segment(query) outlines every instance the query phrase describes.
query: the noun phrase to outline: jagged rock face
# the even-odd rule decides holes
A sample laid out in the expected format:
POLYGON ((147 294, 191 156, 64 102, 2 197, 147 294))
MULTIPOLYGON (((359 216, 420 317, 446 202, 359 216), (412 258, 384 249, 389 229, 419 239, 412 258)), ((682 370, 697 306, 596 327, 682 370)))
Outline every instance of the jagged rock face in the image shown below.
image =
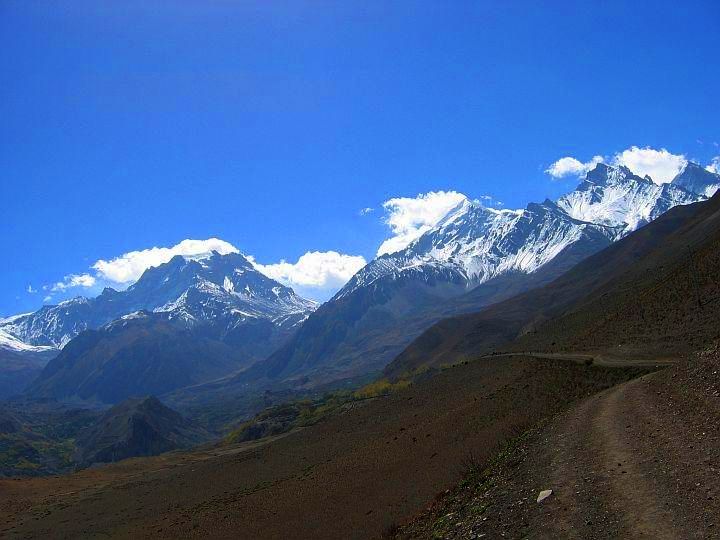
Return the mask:
POLYGON ((576 190, 560 198, 557 203, 568 215, 579 220, 618 228, 618 239, 628 234, 643 225, 655 219, 674 206, 688 204, 698 201, 705 197, 703 193, 695 193, 675 183, 655 184, 649 177, 641 178, 624 167, 613 168, 600 163, 596 168, 588 173, 585 179, 576 190))
POLYGON ((720 188, 720 175, 709 171, 695 163, 689 162, 680 174, 673 179, 672 184, 685 189, 693 193, 707 197, 712 197, 720 188))
POLYGON ((54 306, 46 306, 34 313, 0 321, 0 330, 25 344, 60 348, 84 330, 98 328, 116 319, 142 310, 167 313, 169 318, 181 320, 188 326, 222 323, 226 331, 230 332, 247 321, 265 319, 280 327, 291 327, 304 320, 316 306, 314 302, 301 298, 290 289, 258 272, 246 258, 239 254, 220 255, 214 252, 208 259, 192 260, 177 256, 167 263, 147 270, 137 282, 125 291, 118 291, 108 288, 96 298, 76 298, 54 306))
POLYGON ((571 245, 599 235, 615 241, 658 217, 674 206, 688 204, 706 199, 720 187, 720 176, 690 162, 671 183, 656 184, 649 177, 641 178, 626 168, 598 164, 586 177, 575 190, 559 198, 557 202, 547 200, 540 204, 531 203, 523 210, 498 210, 485 207, 478 203, 466 200, 448 214, 439 224, 401 251, 378 257, 357 273, 335 298, 339 299, 382 278, 398 279, 401 275, 411 273, 422 279, 424 273, 444 273, 448 281, 465 281, 471 288, 500 275, 514 272, 531 273, 538 270, 571 245))
POLYGON ((619 232, 616 227, 592 224, 573 219, 556 204, 547 200, 541 204, 532 203, 523 211, 495 210, 470 201, 464 201, 435 227, 400 252, 382 256, 368 264, 337 294, 336 299, 345 297, 381 278, 391 277, 396 279, 405 274, 415 274, 421 280, 425 274, 445 273, 448 281, 461 282, 468 289, 503 274, 515 272, 533 273, 570 245, 588 236, 598 235, 612 240, 619 232))

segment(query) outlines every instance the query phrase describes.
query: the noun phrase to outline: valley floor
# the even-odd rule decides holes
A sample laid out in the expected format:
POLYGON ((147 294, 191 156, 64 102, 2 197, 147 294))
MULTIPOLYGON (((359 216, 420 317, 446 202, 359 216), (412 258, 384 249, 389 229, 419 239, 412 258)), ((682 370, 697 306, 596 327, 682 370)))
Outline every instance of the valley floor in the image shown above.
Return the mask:
POLYGON ((472 538, 628 538, 679 539, 720 537, 720 487, 717 482, 720 465, 720 360, 711 354, 702 360, 643 376, 599 393, 558 416, 544 428, 532 431, 506 451, 499 462, 482 471, 475 470, 456 488, 429 511, 398 532, 399 537, 472 538), (552 495, 541 503, 536 502, 539 491, 553 490, 552 495))
POLYGON ((488 358, 446 369, 390 396, 363 402, 347 412, 274 440, 131 460, 62 477, 0 481, 0 536, 11 538, 76 537, 319 538, 370 538, 392 534, 405 519, 418 513, 465 474, 469 464, 489 461, 507 440, 567 408, 571 403, 641 374, 638 368, 613 369, 560 360, 523 357, 488 358))

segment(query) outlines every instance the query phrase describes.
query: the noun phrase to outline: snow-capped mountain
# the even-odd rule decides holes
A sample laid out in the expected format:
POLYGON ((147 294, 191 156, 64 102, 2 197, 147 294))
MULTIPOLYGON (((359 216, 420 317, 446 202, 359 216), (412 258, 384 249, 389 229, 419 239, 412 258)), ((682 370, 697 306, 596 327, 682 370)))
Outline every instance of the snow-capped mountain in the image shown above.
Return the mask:
POLYGON ((703 200, 720 185, 720 177, 691 164, 670 184, 656 184, 649 178, 641 178, 625 168, 598 164, 575 189, 557 200, 532 203, 522 210, 496 210, 468 200, 463 201, 434 227, 400 251, 378 257, 363 268, 327 303, 315 312, 292 339, 265 362, 265 374, 260 363, 253 369, 265 377, 303 377, 314 369, 318 377, 344 377, 383 367, 413 338, 437 320, 450 315, 481 310, 485 306, 551 281, 588 256, 601 250, 675 206, 703 200))
POLYGON ((701 197, 705 198, 704 188, 702 193, 695 193, 675 183, 657 184, 649 177, 641 178, 625 167, 610 167, 600 163, 596 168, 589 172, 584 180, 576 190, 560 198, 557 203, 569 216, 582 221, 618 227, 618 238, 624 236, 643 225, 655 219, 674 206, 696 202, 701 197))
POLYGON ((249 321, 265 320, 280 328, 291 328, 301 322, 316 308, 316 304, 299 296, 292 290, 258 272, 242 254, 221 255, 214 252, 209 257, 202 259, 187 259, 179 255, 159 266, 148 269, 134 285, 121 292, 107 287, 96 299, 79 297, 53 306, 45 306, 36 312, 0 321, 0 332, 28 346, 62 347, 82 331, 101 327, 109 322, 139 311, 166 313, 169 320, 177 319, 187 326, 215 325, 222 334, 231 332, 239 326, 249 321))
MULTIPOLYGON (((0 399, 18 394, 24 390, 31 381, 35 379, 45 366, 59 352, 53 347, 28 345, 0 327, 0 399)), ((0 319, 0 324, 9 324, 26 315, 19 315, 10 318, 0 319)))
POLYGON ((696 202, 708 198, 720 187, 720 177, 691 162, 671 183, 657 184, 649 177, 641 178, 625 167, 612 167, 601 163, 591 170, 575 190, 559 198, 557 202, 547 200, 540 204, 530 203, 524 210, 496 210, 468 200, 463 201, 434 227, 401 251, 379 257, 358 272, 337 295, 338 300, 381 278, 440 271, 453 274, 450 281, 464 281, 469 288, 498 276, 511 273, 534 273, 574 243, 587 241, 590 236, 602 236, 611 241, 617 240, 656 218, 674 206, 696 202))
POLYGON ((377 280, 415 274, 421 279, 423 275, 443 273, 449 276, 444 280, 460 283, 466 288, 482 283, 502 274, 513 273, 533 273, 573 243, 592 237, 610 241, 619 235, 621 227, 589 223, 572 218, 554 202, 547 200, 540 204, 530 203, 525 210, 498 210, 486 207, 476 202, 466 200, 453 210, 436 226, 400 252, 381 256, 362 269, 337 295, 338 299, 346 297, 359 288, 368 286, 377 280))
POLYGON ((683 188, 689 191, 710 198, 720 189, 720 175, 709 171, 697 164, 689 161, 682 171, 673 179, 672 184, 683 188))
POLYGON ((6 318, 0 318, 0 350, 9 351, 19 353, 33 353, 46 352, 54 350, 54 347, 50 346, 38 346, 29 344, 22 341, 13 335, 7 332, 2 326, 5 325, 9 326, 19 319, 29 316, 31 314, 22 314, 6 318))
POLYGON ((0 349, 17 352, 42 352, 54 350, 54 347, 46 346, 38 346, 30 345, 9 334, 4 330, 0 328, 0 349))

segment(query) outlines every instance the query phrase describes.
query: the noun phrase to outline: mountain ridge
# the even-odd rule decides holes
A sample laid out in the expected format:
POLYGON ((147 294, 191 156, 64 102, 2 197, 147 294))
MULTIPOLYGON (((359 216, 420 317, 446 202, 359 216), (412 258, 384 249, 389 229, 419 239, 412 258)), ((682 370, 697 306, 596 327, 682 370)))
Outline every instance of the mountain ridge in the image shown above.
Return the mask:
POLYGON ((531 203, 523 210, 495 210, 469 200, 462 201, 436 225, 402 250, 376 258, 357 273, 331 300, 310 316, 304 325, 281 349, 238 378, 243 380, 260 379, 306 378, 313 370, 326 382, 329 371, 335 370, 338 377, 349 377, 368 368, 380 369, 409 343, 408 335, 415 337, 437 320, 449 315, 477 311, 488 305, 552 280, 577 263, 658 217, 670 208, 706 199, 705 192, 720 183, 720 176, 709 172, 691 186, 703 193, 692 193, 681 185, 690 172, 697 178, 696 168, 684 169, 672 183, 660 185, 634 174, 627 168, 600 164, 588 173, 577 189, 554 202, 531 203), (592 217, 597 223, 578 219, 592 217))
POLYGON ((76 297, 54 306, 45 306, 36 312, 0 320, 0 331, 27 345, 61 348, 82 331, 97 328, 123 316, 141 310, 170 313, 172 317, 183 320, 188 326, 206 323, 215 323, 221 318, 228 330, 249 319, 267 318, 279 326, 288 328, 296 325, 317 307, 315 302, 300 297, 291 289, 257 271, 247 258, 238 253, 222 255, 215 251, 205 258, 187 258, 177 255, 166 263, 148 268, 138 280, 123 292, 107 287, 95 298, 76 297))
POLYGON ((715 323, 719 291, 713 278, 715 269, 720 265, 716 256, 720 233, 720 193, 710 199, 675 207, 650 224, 582 262, 553 282, 491 306, 477 313, 444 319, 426 330, 385 368, 385 375, 395 378, 424 366, 431 366, 464 358, 506 351, 515 352, 528 351, 557 352, 565 349, 607 356, 654 356, 687 354, 693 348, 719 338, 715 323), (678 324, 692 319, 694 327, 691 333, 678 324), (683 340, 671 337, 678 332, 682 332, 683 340))

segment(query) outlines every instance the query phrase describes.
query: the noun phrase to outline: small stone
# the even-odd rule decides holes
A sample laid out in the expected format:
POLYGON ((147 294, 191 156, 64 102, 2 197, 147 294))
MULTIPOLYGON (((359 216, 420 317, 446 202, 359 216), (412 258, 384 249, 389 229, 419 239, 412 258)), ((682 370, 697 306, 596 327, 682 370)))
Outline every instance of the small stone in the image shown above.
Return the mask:
POLYGON ((549 490, 545 490, 541 491, 540 492, 537 498, 537 503, 540 503, 552 495, 553 492, 550 488, 549 490))

